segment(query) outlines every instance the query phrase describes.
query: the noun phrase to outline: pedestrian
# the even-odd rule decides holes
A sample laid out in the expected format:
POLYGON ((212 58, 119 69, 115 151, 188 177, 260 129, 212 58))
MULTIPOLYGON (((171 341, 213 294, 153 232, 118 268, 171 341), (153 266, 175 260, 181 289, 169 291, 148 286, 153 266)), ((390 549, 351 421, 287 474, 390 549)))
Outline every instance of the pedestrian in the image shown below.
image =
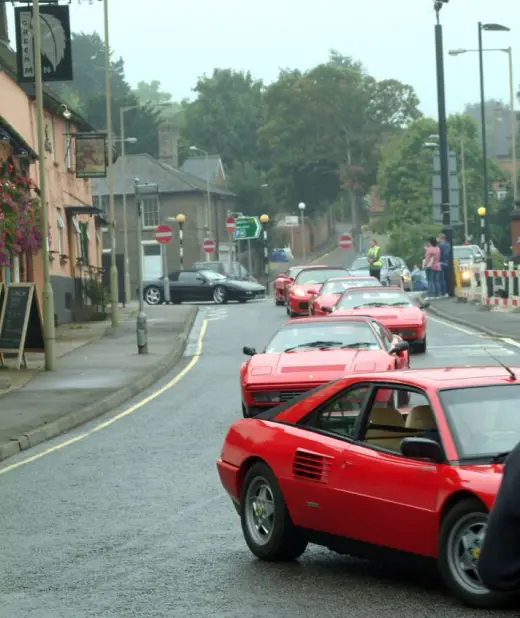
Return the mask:
POLYGON ((429 239, 425 248, 425 254, 423 262, 423 267, 426 272, 428 284, 428 297, 431 299, 438 299, 440 296, 440 291, 439 280, 441 275, 440 254, 440 248, 438 247, 436 239, 432 237, 429 239))
POLYGON ((518 490, 520 483, 520 442, 511 452, 506 460, 501 484, 488 520, 483 543, 480 549, 478 569, 482 583, 491 591, 516 594, 520 592, 520 494, 518 490))
POLYGON ((368 259, 369 263, 369 275, 375 278, 380 281, 382 264, 381 257, 381 249, 376 240, 371 238, 370 243, 370 247, 367 254, 368 259))
POLYGON ((440 262, 441 266, 440 285, 440 297, 448 297, 447 288, 447 278, 449 259, 451 249, 451 245, 447 240, 445 233, 440 233, 437 238, 438 245, 440 249, 441 255, 440 262))

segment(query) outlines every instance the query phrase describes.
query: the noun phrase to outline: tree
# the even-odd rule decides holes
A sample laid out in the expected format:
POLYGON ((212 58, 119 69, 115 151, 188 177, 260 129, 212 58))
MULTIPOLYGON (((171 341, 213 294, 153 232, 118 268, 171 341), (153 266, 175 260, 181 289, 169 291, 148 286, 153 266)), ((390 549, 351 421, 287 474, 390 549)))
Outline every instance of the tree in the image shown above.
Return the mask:
POLYGON ((172 100, 172 95, 161 90, 161 84, 159 80, 153 80, 149 82, 140 81, 132 92, 138 100, 140 104, 144 105, 171 102, 172 100))

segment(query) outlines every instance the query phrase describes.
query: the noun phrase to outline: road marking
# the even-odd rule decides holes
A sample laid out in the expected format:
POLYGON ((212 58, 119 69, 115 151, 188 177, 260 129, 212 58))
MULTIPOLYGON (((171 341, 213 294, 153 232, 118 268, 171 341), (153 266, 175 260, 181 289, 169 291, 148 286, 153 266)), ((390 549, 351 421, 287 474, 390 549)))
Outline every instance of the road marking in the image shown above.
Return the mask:
POLYGON ((207 309, 206 320, 209 321, 213 321, 227 319, 228 315, 228 308, 219 308, 215 309, 207 309))
POLYGON ((434 353, 435 358, 451 357, 455 354, 459 354, 465 357, 484 357, 489 354, 496 356, 507 356, 516 355, 516 352, 500 345, 474 344, 466 345, 462 344, 456 345, 441 345, 437 346, 433 345, 428 345, 428 351, 434 353))
POLYGON ((468 335, 476 336, 480 338, 489 338, 489 335, 472 330, 467 329, 449 322, 444 321, 429 315, 428 320, 451 328, 468 335))
POLYGON ((135 412, 178 384, 195 366, 199 360, 202 352, 204 338, 207 328, 207 320, 203 320, 198 339, 196 353, 186 367, 166 384, 154 392, 108 420, 98 424, 89 431, 64 441, 37 454, 29 457, 0 469, 0 475, 32 462, 83 439, 88 437, 98 431, 104 429, 135 412))
POLYGON ((511 345, 515 347, 520 348, 520 342, 514 340, 510 338, 501 338, 501 341, 505 342, 506 344, 511 345))

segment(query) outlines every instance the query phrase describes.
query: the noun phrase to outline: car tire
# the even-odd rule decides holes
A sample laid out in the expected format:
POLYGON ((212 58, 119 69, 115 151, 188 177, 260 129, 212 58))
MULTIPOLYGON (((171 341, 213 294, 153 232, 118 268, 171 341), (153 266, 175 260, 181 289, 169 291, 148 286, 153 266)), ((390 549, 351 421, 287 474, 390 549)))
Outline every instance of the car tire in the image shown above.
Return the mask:
MULTIPOLYGON (((438 565, 441 577, 446 585, 456 597, 466 604, 475 608, 499 608, 505 606, 511 597, 505 594, 493 592, 485 588, 480 581, 477 570, 477 564, 478 556, 472 555, 468 562, 467 570, 461 556, 468 551, 467 547, 468 541, 464 541, 465 536, 471 534, 472 538, 475 534, 483 533, 487 522, 488 512, 484 504, 475 498, 469 498, 458 503, 447 513, 441 524, 438 545, 438 565)), ((476 538, 471 544, 475 552, 479 552, 483 539, 476 538)))
POLYGON ((275 298, 275 305, 277 306, 281 306, 285 305, 285 301, 282 299, 277 298, 276 300, 275 298))
POLYGON ((162 291, 158 286, 149 286, 145 289, 143 294, 145 302, 149 305, 154 306, 164 303, 163 289, 162 291))
POLYGON ((418 340, 414 342, 414 347, 416 352, 422 354, 426 353, 427 349, 427 341, 426 337, 422 340, 418 340))
POLYGON ((228 300, 228 294, 227 290, 223 286, 219 285, 217 286, 216 286, 213 292, 213 299, 216 304, 227 304, 228 300))
POLYGON ((283 495, 275 476, 270 468, 265 463, 257 463, 250 468, 246 475, 241 494, 241 507, 240 512, 243 534, 250 551, 259 559, 269 561, 290 561, 299 558, 304 552, 308 543, 301 535, 291 521, 283 495))

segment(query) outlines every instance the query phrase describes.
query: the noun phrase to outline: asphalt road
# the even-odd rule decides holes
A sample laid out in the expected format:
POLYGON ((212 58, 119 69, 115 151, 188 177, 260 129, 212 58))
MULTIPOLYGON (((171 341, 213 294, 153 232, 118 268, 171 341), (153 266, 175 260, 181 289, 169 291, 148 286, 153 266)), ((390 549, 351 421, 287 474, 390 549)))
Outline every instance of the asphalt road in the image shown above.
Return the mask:
MULTIPOLYGON (((433 578, 405 576, 311 546, 298 563, 278 565, 260 563, 252 557, 243 541, 238 518, 217 477, 215 462, 228 425, 241 414, 238 375, 243 344, 261 348, 285 318, 285 311, 269 300, 222 307, 207 306, 201 311, 183 366, 193 365, 179 382, 152 400, 110 424, 99 426, 124 410, 132 409, 131 404, 73 433, 26 452, 0 466, 0 615, 9 618, 173 618, 314 618, 325 615, 329 617, 382 618, 452 618, 518 615, 518 611, 480 612, 461 607, 433 578), (201 354, 196 364, 190 358, 204 316, 208 321, 201 354)), ((520 364, 519 350, 430 317, 428 355, 411 357, 413 366, 492 363, 483 346, 496 357, 512 364, 520 364)), ((174 373, 150 390, 148 395, 174 378, 174 373)))

